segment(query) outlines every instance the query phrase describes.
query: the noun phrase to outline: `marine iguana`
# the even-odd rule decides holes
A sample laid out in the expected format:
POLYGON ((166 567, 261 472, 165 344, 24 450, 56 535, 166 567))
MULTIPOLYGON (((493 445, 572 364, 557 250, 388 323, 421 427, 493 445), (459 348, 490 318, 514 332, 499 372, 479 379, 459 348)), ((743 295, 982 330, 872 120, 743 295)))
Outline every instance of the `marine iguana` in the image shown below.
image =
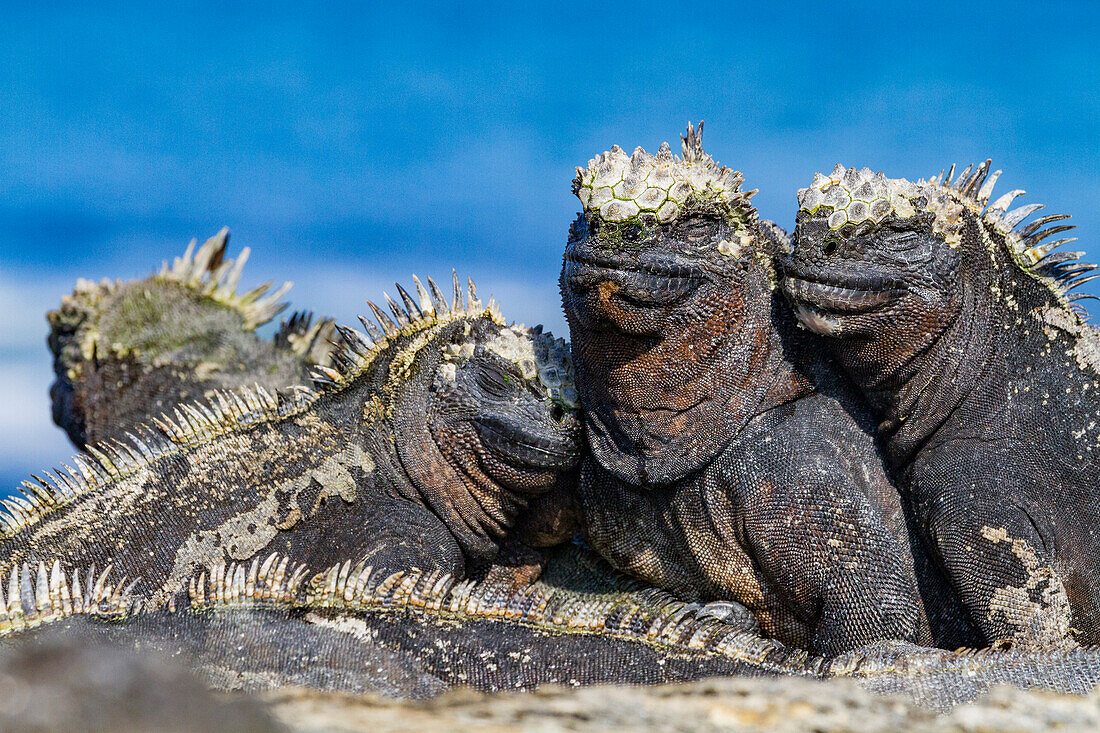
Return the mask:
POLYGON ((1 643, 27 639, 29 630, 58 628, 143 649, 153 648, 187 657, 208 682, 219 689, 256 689, 294 685, 422 698, 453 686, 473 686, 483 690, 528 689, 542 684, 649 683, 721 675, 793 674, 803 676, 852 676, 872 690, 904 692, 923 704, 942 709, 972 698, 996 683, 1085 693, 1097 683, 1098 666, 1094 649, 1063 654, 990 652, 956 654, 896 643, 877 645, 825 661, 759 637, 745 618, 732 625, 717 622, 713 608, 703 610, 629 581, 576 547, 553 551, 540 581, 520 588, 495 576, 469 584, 411 568, 395 573, 354 566, 355 558, 321 574, 324 582, 306 583, 311 571, 294 568, 280 558, 214 567, 213 574, 192 576, 188 595, 172 595, 168 608, 149 609, 122 578, 127 568, 71 574, 51 561, 16 569, 17 580, 0 583, 7 602, 0 602, 1 643), (298 594, 277 593, 297 577, 298 594))
POLYGON ((891 463, 896 468, 924 539, 947 573, 986 643, 1004 640, 1040 645, 1100 641, 1100 464, 1096 463, 1100 422, 1100 338, 1066 292, 1089 279, 1094 266, 1077 264, 1080 253, 1055 253, 1054 249, 1072 240, 1042 241, 1071 227, 1053 224, 1066 216, 1044 216, 1020 226, 1040 205, 1007 208, 1024 191, 1014 190, 988 204, 997 177, 988 160, 952 181, 953 172, 914 183, 840 165, 800 191, 795 250, 784 262, 784 287, 807 329, 823 335, 876 410, 891 463))
POLYGON ((268 295, 270 282, 240 295, 236 291, 250 249, 244 248, 235 260, 225 257, 229 231, 225 228, 198 248, 194 239, 183 254, 151 277, 127 282, 79 280, 72 294, 64 298, 61 307, 47 315, 51 330, 48 341, 53 356, 56 379, 51 389, 54 422, 63 428, 80 451, 90 444, 124 437, 127 430, 179 403, 210 396, 216 390, 259 384, 274 391, 309 382, 309 369, 315 364, 328 365, 328 341, 332 338, 334 323, 328 319, 313 319, 310 313, 297 313, 283 323, 273 342, 261 339, 254 331, 287 307, 280 299, 290 287, 289 281, 268 295))
MULTIPOLYGON (((880 639, 930 640, 900 500, 886 473, 868 421, 854 392, 805 342, 782 299, 774 295, 773 256, 786 240, 781 228, 758 219, 740 174, 718 164, 701 147, 701 131, 689 127, 678 159, 665 142, 655 156, 638 148, 629 156, 616 146, 578 170, 572 187, 585 208, 571 229, 560 279, 591 456, 583 462, 579 484, 585 539, 616 567, 683 596, 705 600, 732 599, 748 606, 758 617, 766 633, 790 645, 832 655, 880 639)), ((936 619, 938 640, 962 640, 947 612, 936 619)))
POLYGON ((896 642, 879 643, 828 659, 785 647, 740 625, 726 623, 689 604, 618 574, 590 552, 570 545, 552 551, 544 577, 520 588, 494 578, 461 581, 447 573, 410 570, 393 573, 346 561, 316 572, 281 555, 216 566, 193 577, 165 608, 147 609, 120 572, 70 571, 54 561, 22 566, 0 580, 0 645, 57 638, 55 632, 183 659, 213 689, 245 692, 290 687, 377 693, 402 698, 426 698, 457 686, 490 692, 533 689, 542 685, 651 684, 724 676, 795 676, 815 679, 852 678, 871 691, 905 694, 918 703, 944 712, 999 684, 1085 694, 1100 683, 1100 649, 951 652, 896 642))
POLYGON ((471 282, 465 294, 455 274, 451 304, 429 277, 427 289, 417 280, 417 301, 399 286, 404 306, 389 300, 393 319, 369 301, 379 325, 361 318, 367 333, 339 326, 340 342, 331 352, 332 366, 315 365, 312 375, 316 389, 301 387, 274 393, 262 387, 216 391, 209 402, 186 403, 118 441, 92 446, 70 466, 24 484, 24 497, 2 501, 7 512, 0 515, 0 570, 52 556, 73 567, 113 563, 142 580, 137 590, 153 608, 163 604, 197 568, 225 560, 246 560, 278 549, 317 567, 347 557, 366 560, 376 568, 440 570, 457 576, 492 561, 529 501, 555 488, 577 462, 579 429, 573 410, 572 379, 564 342, 538 329, 505 325, 494 301, 482 305, 471 282))

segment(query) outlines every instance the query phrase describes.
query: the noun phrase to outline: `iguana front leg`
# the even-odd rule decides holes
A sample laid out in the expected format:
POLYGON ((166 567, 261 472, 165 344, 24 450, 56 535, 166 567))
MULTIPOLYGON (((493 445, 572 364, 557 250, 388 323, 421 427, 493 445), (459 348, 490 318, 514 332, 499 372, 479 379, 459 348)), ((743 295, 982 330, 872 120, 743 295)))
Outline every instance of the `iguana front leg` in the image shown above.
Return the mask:
MULTIPOLYGON (((1050 533, 1042 531, 1046 520, 1017 501, 1031 492, 989 475, 969 475, 960 464, 982 465, 965 460, 948 462, 938 471, 932 472, 913 484, 913 497, 932 552, 941 561, 959 597, 987 643, 1009 640, 1023 646, 1060 647, 1073 643, 1070 638, 1072 621, 1069 598, 1053 558, 1050 533), (944 472, 951 473, 951 490, 944 491, 939 480, 944 472)), ((1026 474, 1002 466, 1003 476, 1026 474)))
POLYGON ((872 641, 886 638, 929 641, 927 626, 904 550, 867 506, 863 494, 837 480, 806 476, 784 483, 781 476, 771 480, 760 478, 736 500, 741 509, 734 523, 740 541, 757 568, 761 586, 771 591, 763 596, 772 602, 759 613, 765 633, 787 643, 828 655, 843 652, 872 641))

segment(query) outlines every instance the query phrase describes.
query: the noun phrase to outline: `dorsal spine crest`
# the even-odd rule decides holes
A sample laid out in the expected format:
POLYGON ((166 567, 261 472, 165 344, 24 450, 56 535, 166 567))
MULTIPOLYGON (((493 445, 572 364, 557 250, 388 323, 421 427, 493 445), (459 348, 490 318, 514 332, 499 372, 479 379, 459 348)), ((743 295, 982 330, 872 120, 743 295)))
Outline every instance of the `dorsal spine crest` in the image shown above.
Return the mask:
MULTIPOLYGON (((72 459, 72 466, 65 465, 23 483, 19 490, 22 495, 0 500, 0 532, 7 538, 49 513, 113 482, 131 479, 153 462, 226 434, 301 414, 308 410, 324 393, 343 390, 368 369, 378 356, 396 344, 385 337, 376 342, 359 332, 345 327, 329 355, 333 365, 317 364, 312 369, 314 388, 301 386, 274 393, 259 386, 214 392, 208 400, 186 403, 135 428, 123 440, 94 445, 72 459)), ((166 265, 161 275, 185 284, 201 278, 211 262, 219 262, 214 271, 239 272, 225 267, 228 261, 222 261, 227 230, 194 251, 193 245, 170 269, 166 265)), ((438 315, 433 311, 410 321, 399 333, 408 336, 461 318, 486 317, 503 326, 503 318, 493 299, 484 308, 472 287, 465 308, 457 304, 438 315)))
POLYGON ((166 261, 157 276, 162 281, 175 282, 240 313, 244 320, 244 327, 250 330, 268 322, 289 305, 279 301, 291 289, 292 283, 286 282, 272 293, 267 294, 273 283, 266 283, 240 295, 236 292, 244 265, 249 257, 250 248, 243 248, 236 260, 224 258, 229 235, 229 227, 225 227, 195 250, 197 240, 192 240, 182 257, 176 257, 170 267, 166 261))

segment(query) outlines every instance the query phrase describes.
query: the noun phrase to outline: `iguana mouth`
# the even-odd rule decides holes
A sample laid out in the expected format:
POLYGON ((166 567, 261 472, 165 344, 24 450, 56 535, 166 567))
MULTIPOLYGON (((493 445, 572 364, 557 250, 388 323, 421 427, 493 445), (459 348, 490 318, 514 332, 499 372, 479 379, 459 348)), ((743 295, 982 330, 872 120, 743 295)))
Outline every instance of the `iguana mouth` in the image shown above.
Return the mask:
POLYGON ((817 310, 844 313, 860 313, 869 311, 885 305, 904 293, 904 289, 899 288, 888 278, 870 278, 863 280, 847 280, 836 283, 801 278, 789 275, 784 278, 782 285, 784 292, 795 302, 807 305, 817 310))
POLYGON ((580 457, 575 439, 571 439, 572 432, 563 427, 559 432, 532 430, 529 426, 499 415, 491 414, 480 414, 471 419, 485 445, 494 453, 511 463, 540 470, 569 468, 575 465, 580 457))
POLYGON ((672 305, 686 298, 694 292, 703 281, 704 275, 694 268, 673 262, 641 261, 625 264, 587 252, 566 253, 563 281, 576 291, 592 290, 606 283, 612 284, 616 295, 631 304, 643 307, 672 305))

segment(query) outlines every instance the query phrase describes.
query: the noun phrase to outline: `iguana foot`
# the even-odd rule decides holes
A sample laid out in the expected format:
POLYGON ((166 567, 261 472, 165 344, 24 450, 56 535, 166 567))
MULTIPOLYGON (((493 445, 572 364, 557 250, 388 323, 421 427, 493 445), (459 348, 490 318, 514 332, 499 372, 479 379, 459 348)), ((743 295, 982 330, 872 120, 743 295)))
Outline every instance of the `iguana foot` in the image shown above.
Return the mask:
POLYGON ((746 631, 759 634, 761 630, 759 621, 748 607, 734 601, 715 601, 705 605, 695 614, 698 619, 711 618, 741 628, 746 631))

